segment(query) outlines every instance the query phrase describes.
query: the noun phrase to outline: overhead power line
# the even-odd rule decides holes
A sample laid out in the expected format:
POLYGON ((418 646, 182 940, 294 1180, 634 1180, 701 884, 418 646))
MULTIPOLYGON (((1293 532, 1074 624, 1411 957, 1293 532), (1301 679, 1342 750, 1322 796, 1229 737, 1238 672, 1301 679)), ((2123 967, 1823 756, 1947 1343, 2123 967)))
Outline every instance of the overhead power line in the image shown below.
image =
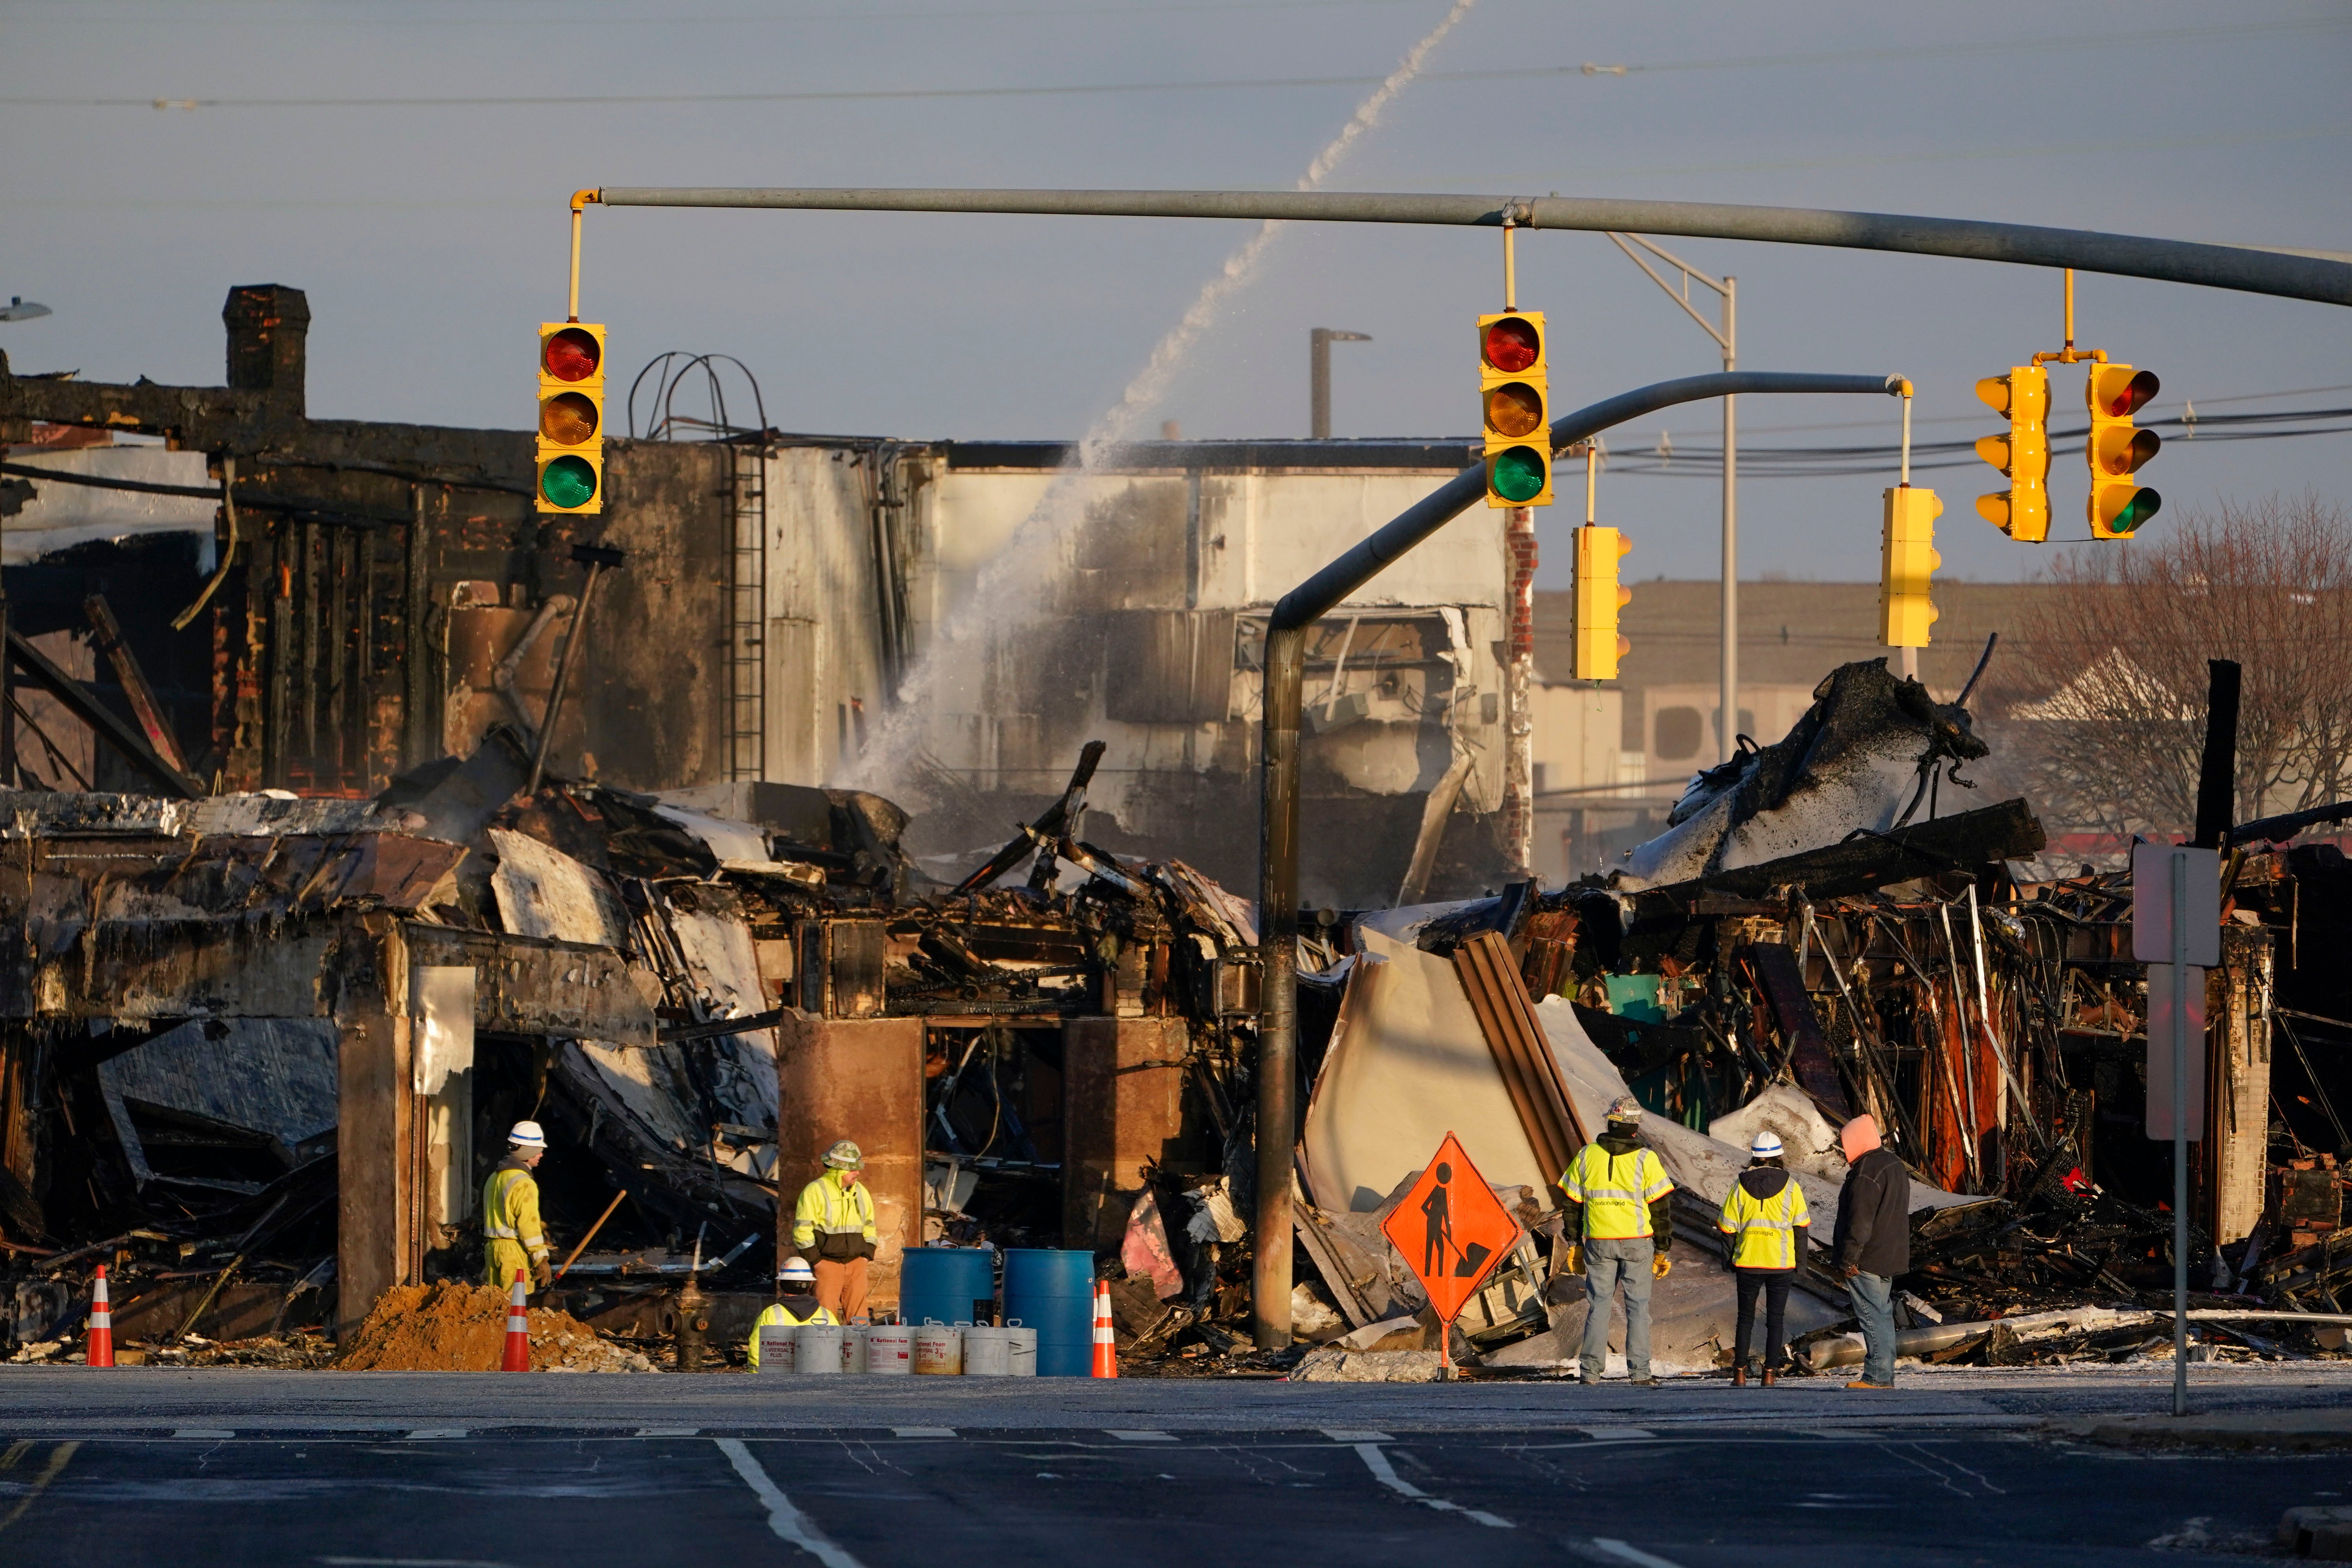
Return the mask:
MULTIPOLYGON (((2352 406, 2137 421, 2141 427, 2177 432, 2172 439, 2183 443, 2248 441, 2352 433, 2352 406)), ((1805 479, 1891 473, 1901 449, 1896 443, 1863 446, 1753 446, 1743 443, 1739 449, 1742 478, 1805 479)), ((1722 462, 1720 447, 1672 445, 1664 455, 1635 448, 1629 435, 1627 446, 1609 452, 1605 467, 1612 475, 1693 478, 1719 477, 1722 462)), ((1911 467, 1916 471, 1980 466, 1973 439, 1912 444, 1911 467)), ((2086 429, 2051 430, 2049 449, 2053 458, 2082 451, 2086 429)), ((1985 432, 1993 435, 2007 427, 2003 424, 1985 432)))
MULTIPOLYGON (((589 107, 982 99, 1360 87, 1386 80, 1381 73, 1083 84, 700 92, 334 96, 145 97, 0 95, 0 106, 29 108, 295 109, 521 107, 589 107)), ((2166 45, 2222 38, 2238 39, 2352 26, 2352 13, 2284 22, 2051 37, 2038 39, 1987 39, 1918 46, 1647 63, 1566 65, 1424 73, 1423 81, 1484 81, 1534 79, 1608 78, 1680 72, 1770 68, 1995 54, 2007 56, 2028 50, 2166 45)))

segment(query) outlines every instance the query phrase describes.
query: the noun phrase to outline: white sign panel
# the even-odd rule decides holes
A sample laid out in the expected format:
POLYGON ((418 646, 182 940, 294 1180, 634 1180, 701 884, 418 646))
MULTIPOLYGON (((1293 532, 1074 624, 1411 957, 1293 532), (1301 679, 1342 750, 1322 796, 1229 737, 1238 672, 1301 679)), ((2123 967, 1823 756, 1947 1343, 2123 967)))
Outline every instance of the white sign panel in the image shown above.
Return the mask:
POLYGON ((2210 968, 2220 964, 2220 855, 2215 849, 2146 843, 2133 845, 2133 956, 2138 962, 2154 964, 2181 962, 2210 968), (2176 876, 2186 879, 2186 954, 2176 954, 2173 949, 2174 882, 2176 876))

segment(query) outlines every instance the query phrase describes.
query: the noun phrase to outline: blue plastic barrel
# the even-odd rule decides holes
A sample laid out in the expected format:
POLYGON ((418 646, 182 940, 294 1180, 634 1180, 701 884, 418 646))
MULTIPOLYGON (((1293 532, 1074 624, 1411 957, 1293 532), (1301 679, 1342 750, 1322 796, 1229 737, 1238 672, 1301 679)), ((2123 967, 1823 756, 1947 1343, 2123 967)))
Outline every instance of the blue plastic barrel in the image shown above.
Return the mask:
POLYGON ((1092 1366, 1094 1255, 1091 1251, 1016 1248, 1005 1251, 1004 1286, 1006 1319, 1037 1330, 1036 1374, 1042 1376, 1089 1376, 1092 1366))
POLYGON ((993 1313, 995 1292, 992 1251, 987 1248, 924 1247, 906 1248, 902 1255, 899 1314, 903 1321, 919 1326, 929 1320, 946 1324, 980 1322, 993 1313))

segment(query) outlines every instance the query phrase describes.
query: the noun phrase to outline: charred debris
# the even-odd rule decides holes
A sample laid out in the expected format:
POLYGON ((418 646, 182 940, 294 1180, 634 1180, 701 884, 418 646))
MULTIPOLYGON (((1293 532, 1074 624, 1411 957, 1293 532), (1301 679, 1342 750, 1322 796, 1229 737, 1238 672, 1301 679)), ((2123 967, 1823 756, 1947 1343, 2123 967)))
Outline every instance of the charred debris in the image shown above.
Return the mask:
MULTIPOLYGON (((1059 799, 953 884, 932 878, 899 845, 906 815, 877 795, 758 783, 655 796, 531 773, 525 738, 497 729, 474 753, 412 771, 371 802, 261 794, 182 799, 26 792, 0 795, 0 916, 24 937, 0 966, 0 1250, 16 1354, 52 1354, 77 1331, 92 1264, 112 1266, 118 1339, 166 1347, 349 1330, 392 1287, 472 1275, 480 1256, 473 1194, 514 1119, 549 1127, 542 1187, 560 1258, 622 1194, 554 1303, 610 1333, 664 1341, 689 1277, 712 1291, 715 1346, 765 1298, 782 1213, 844 1119, 863 1126, 889 1235, 876 1296, 887 1310, 903 1245, 1066 1246, 1100 1254, 1130 1367, 1279 1370, 1299 1354, 1247 1350, 1257 934, 1252 907, 1184 865, 1105 853, 1083 837, 1091 743, 1059 799), (886 1051, 903 1051, 907 1079, 840 1087, 886 1051)), ((1835 1126, 1868 1110, 1916 1176, 1914 1271, 1901 1282, 1918 1354, 1995 1362, 2133 1355, 2169 1336, 2170 1148, 2145 1137, 2146 980, 2131 955, 2128 875, 2095 869, 2038 880, 2024 868, 2047 847, 2024 801, 1975 805, 1968 767, 1986 754, 1966 715, 1872 662, 1834 671, 1791 736, 1697 776, 1666 831, 1608 878, 1415 909, 1315 912, 1302 934, 1297 1339, 1358 1350, 1435 1345, 1424 1303, 1375 1227, 1417 1170, 1420 1117, 1493 1131, 1477 1157, 1529 1233, 1461 1322, 1460 1356, 1548 1367, 1580 1317, 1549 1181, 1612 1092, 1633 1092, 1684 1190, 1676 1289, 1690 1293, 1660 1355, 1703 1365, 1727 1354, 1729 1293, 1710 1214, 1759 1126, 1780 1131, 1822 1219, 1841 1175, 1835 1126), (1461 1054, 1437 1110, 1375 1068, 1416 1029, 1461 1054)), ((2226 858, 2224 956, 2208 994, 2207 1122, 2190 1152, 2197 1331, 2218 1356, 2336 1353, 2352 1300, 2352 1245, 2341 1227, 2352 1094, 2352 869, 2333 844, 2279 845, 2244 829, 2226 858)), ((1824 1274, 1804 1281, 1815 1359, 1836 1364, 1843 1297, 1824 1274)))

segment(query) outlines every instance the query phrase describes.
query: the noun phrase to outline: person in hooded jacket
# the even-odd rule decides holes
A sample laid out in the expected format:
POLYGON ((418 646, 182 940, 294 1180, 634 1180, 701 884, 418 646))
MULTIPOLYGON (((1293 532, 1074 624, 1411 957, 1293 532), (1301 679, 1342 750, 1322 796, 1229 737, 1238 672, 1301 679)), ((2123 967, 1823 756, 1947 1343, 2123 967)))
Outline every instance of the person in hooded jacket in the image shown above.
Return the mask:
POLYGON ((1833 1250, 1834 1265, 1843 1278, 1865 1341, 1864 1376, 1846 1384, 1849 1389, 1890 1389, 1895 1386, 1895 1330, 1892 1301, 1895 1278, 1909 1270, 1909 1173, 1899 1157, 1884 1148, 1874 1117, 1864 1113, 1844 1124, 1839 1136, 1849 1169, 1841 1193, 1833 1250))
POLYGON ((1721 1209, 1718 1226, 1727 1238, 1727 1259, 1735 1271, 1737 1309, 1732 1381, 1736 1387, 1755 1380, 1769 1387, 1785 1363, 1785 1310, 1790 1286, 1803 1260, 1811 1216, 1801 1187, 1783 1166, 1784 1150, 1780 1137, 1769 1130, 1759 1132, 1751 1142, 1751 1163, 1734 1184, 1721 1209), (1759 1291, 1765 1299, 1765 1342, 1760 1362, 1753 1354, 1755 1309, 1759 1291))

